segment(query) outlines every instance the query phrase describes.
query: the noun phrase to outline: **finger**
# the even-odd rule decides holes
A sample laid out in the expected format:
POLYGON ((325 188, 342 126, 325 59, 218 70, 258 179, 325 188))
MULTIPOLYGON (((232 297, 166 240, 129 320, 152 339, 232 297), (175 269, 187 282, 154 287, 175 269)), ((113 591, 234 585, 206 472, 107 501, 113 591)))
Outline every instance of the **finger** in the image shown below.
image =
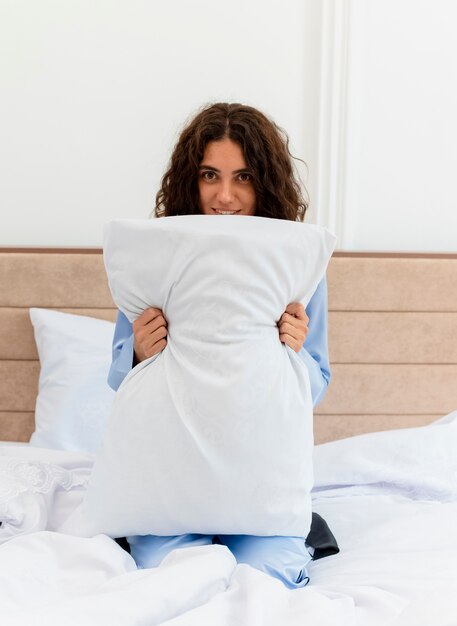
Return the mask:
POLYGON ((165 327, 161 327, 152 333, 147 333, 147 335, 143 329, 143 332, 138 334, 136 338, 137 343, 140 348, 143 352, 150 352, 155 343, 167 337, 167 330, 165 327))
POLYGON ((150 307, 150 308, 145 309, 142 314, 138 317, 136 321, 141 323, 141 325, 144 325, 148 323, 159 316, 163 316, 163 314, 162 310, 154 307, 150 307))
POLYGON ((161 339, 160 341, 155 343, 147 348, 147 349, 143 351, 144 359, 149 358, 157 354, 162 351, 165 347, 167 343, 166 339, 161 339))
POLYGON ((281 328, 285 323, 289 326, 299 330, 303 330, 307 327, 305 322, 296 318, 293 318, 293 317, 288 320, 283 321, 279 326, 281 328))
POLYGON ((168 332, 167 328, 163 326, 161 326, 153 332, 148 335, 149 344, 152 344, 166 337, 168 332))
POLYGON ((132 326, 134 333, 138 333, 138 332, 152 324, 152 330, 154 330, 158 327, 162 325, 167 325, 166 321, 161 310, 159 309, 146 309, 141 316, 134 321, 132 326))
POLYGON ((290 303, 286 308, 286 313, 288 313, 298 318, 299 319, 303 319, 307 318, 305 307, 300 303, 290 303))
POLYGON ((297 340, 304 335, 303 329, 298 328, 290 323, 285 322, 280 325, 279 329, 279 333, 282 334, 288 335, 292 337, 297 340))
POLYGON ((295 316, 285 312, 281 318, 280 322, 287 322, 294 325, 300 325, 307 326, 309 319, 306 313, 304 318, 300 318, 296 317, 295 316))
POLYGON ((296 352, 298 352, 301 348, 300 344, 293 337, 286 333, 283 333, 279 335, 281 342, 282 342, 287 345, 296 352))
POLYGON ((146 325, 139 328, 140 329, 134 327, 134 349, 137 359, 141 361, 158 352, 154 348, 155 343, 166 338, 168 331, 167 326, 161 326, 155 330, 151 328, 150 324, 146 325))
POLYGON ((146 350, 145 351, 146 358, 149 358, 157 354, 163 350, 166 346, 168 341, 164 338, 155 343, 146 350))
POLYGON ((163 315, 158 315, 158 316, 149 321, 144 327, 149 333, 153 332, 159 328, 162 327, 167 327, 167 322, 163 315))

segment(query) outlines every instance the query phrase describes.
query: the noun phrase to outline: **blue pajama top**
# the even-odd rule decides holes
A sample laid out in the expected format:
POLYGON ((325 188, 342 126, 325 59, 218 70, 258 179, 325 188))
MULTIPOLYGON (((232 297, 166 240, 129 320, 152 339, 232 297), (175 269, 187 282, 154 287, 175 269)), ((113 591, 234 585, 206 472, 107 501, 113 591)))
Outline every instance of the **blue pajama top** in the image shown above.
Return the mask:
MULTIPOLYGON (((309 330, 304 346, 298 354, 307 366, 309 373, 313 403, 314 407, 321 401, 327 389, 330 379, 330 372, 328 348, 328 309, 326 277, 319 284, 306 309, 309 320, 308 326, 309 330)), ((120 385, 133 366, 133 330, 132 325, 123 313, 119 310, 115 328, 113 340, 112 363, 108 377, 108 383, 112 389, 117 390, 120 385)))

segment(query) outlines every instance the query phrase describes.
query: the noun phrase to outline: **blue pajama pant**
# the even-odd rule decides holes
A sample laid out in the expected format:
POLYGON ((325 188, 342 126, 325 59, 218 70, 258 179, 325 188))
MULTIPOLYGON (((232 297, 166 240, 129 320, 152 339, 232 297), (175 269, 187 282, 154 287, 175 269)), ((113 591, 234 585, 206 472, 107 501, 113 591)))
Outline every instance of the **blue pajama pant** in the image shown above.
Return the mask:
POLYGON ((245 563, 270 575, 279 579, 289 588, 293 589, 305 586, 309 581, 306 567, 312 558, 306 546, 305 538, 279 536, 265 537, 246 535, 219 535, 215 537, 211 535, 186 534, 177 536, 138 536, 128 537, 131 554, 139 568, 150 568, 158 566, 167 554, 174 549, 194 546, 209 545, 216 542, 226 546, 233 554, 238 563, 245 563))

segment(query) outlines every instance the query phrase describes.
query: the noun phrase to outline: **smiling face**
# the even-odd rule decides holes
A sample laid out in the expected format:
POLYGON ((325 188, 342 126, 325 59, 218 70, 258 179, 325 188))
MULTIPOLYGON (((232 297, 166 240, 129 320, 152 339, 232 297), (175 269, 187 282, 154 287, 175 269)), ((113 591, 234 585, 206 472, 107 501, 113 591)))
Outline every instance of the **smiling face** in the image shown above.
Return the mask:
POLYGON ((213 215, 219 214, 232 215, 254 215, 256 207, 256 195, 254 187, 252 174, 247 166, 243 152, 240 145, 227 138, 209 142, 206 147, 199 167, 198 184, 200 206, 202 214, 213 215))

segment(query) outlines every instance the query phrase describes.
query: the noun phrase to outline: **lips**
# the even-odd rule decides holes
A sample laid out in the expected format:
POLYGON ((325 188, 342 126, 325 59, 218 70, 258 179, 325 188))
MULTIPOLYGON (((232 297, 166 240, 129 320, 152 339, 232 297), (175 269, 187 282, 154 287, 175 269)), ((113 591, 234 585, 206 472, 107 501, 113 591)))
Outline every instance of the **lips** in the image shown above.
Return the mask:
POLYGON ((216 214, 223 215, 232 215, 236 214, 240 212, 240 210, 227 210, 214 208, 212 209, 216 214))

